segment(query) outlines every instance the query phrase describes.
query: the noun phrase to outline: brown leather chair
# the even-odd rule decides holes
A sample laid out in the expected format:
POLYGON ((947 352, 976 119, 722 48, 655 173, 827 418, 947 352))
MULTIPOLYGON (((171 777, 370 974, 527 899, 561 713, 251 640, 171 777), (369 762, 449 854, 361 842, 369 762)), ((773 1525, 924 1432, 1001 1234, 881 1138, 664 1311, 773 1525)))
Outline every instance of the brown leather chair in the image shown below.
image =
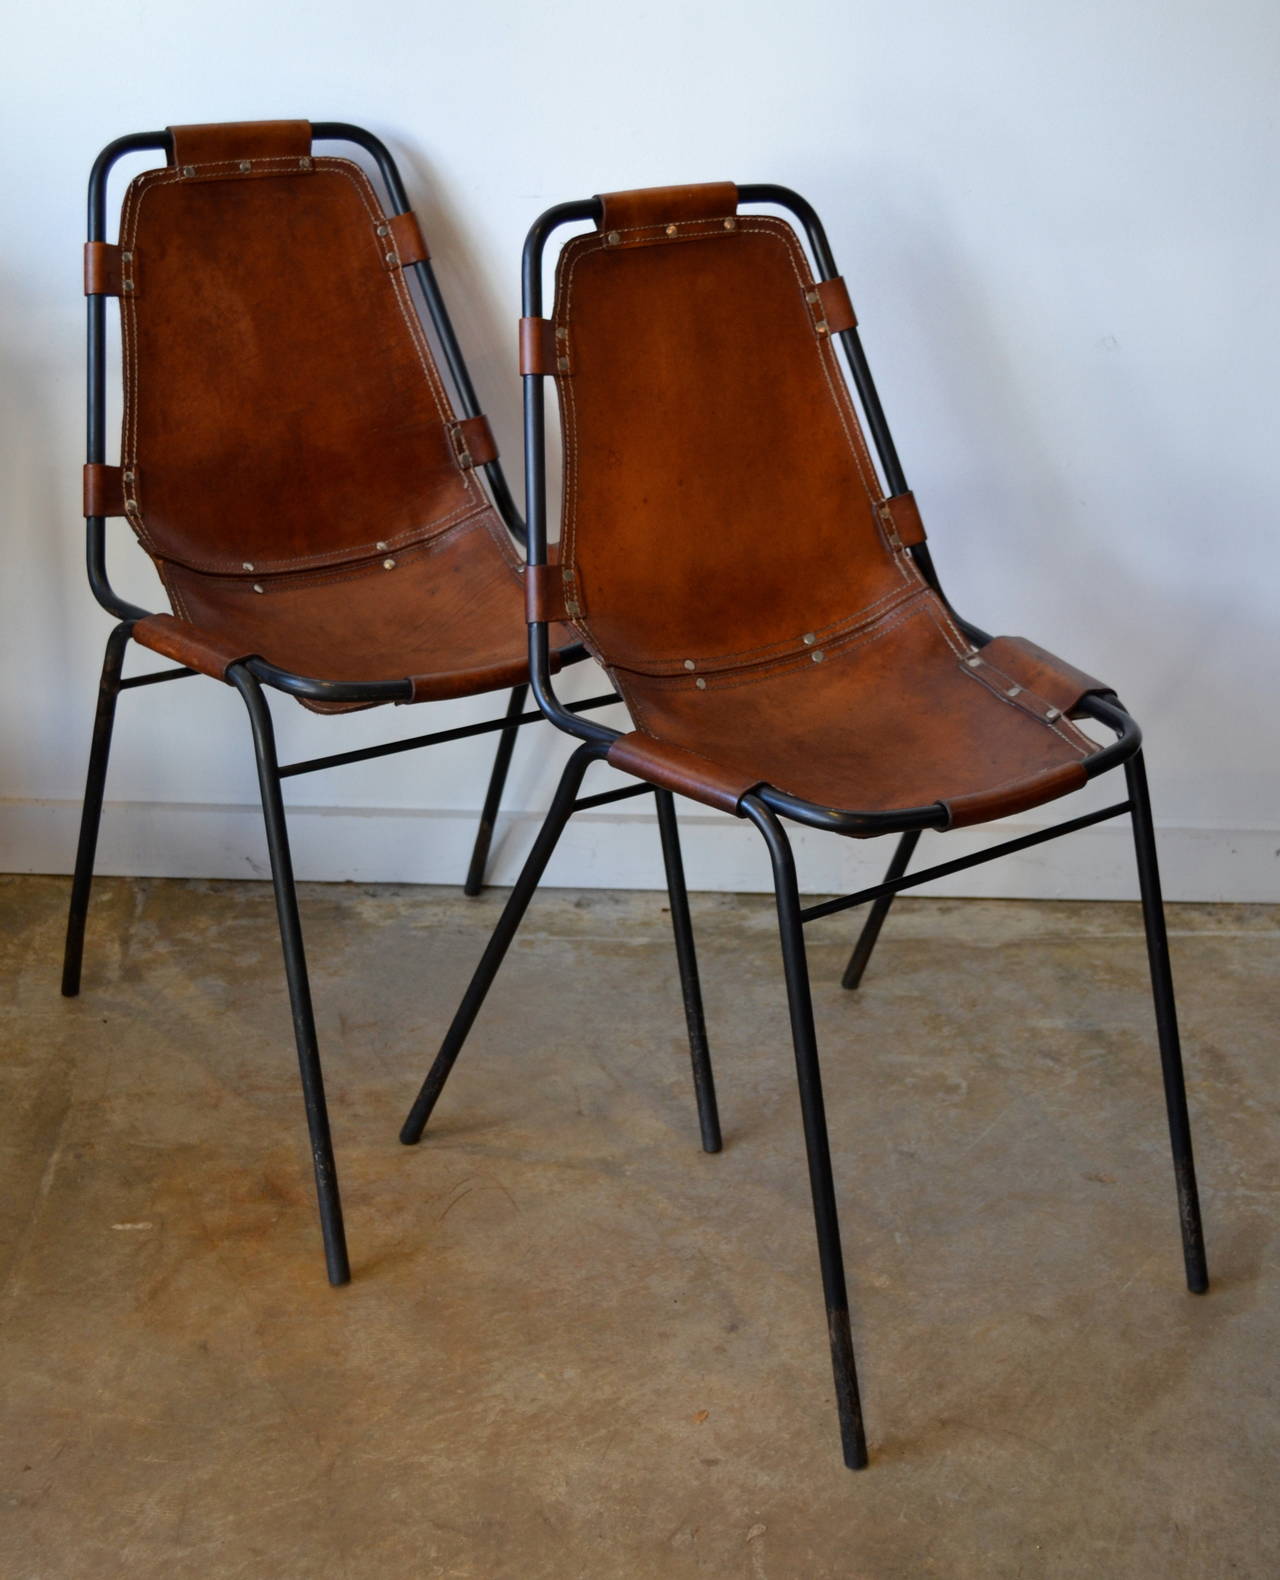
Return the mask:
POLYGON ((532 686, 547 715, 581 740, 539 837, 401 1135, 417 1141, 569 814, 588 765, 603 760, 633 775, 667 807, 672 792, 753 822, 765 839, 772 863, 845 1463, 867 1463, 803 937, 804 923, 871 900, 876 903, 844 980, 856 986, 891 897, 899 890, 1128 812, 1135 836, 1188 1287, 1206 1290, 1207 1275, 1148 795, 1137 726, 1107 686, 1019 637, 993 638, 956 614, 943 597, 859 341, 854 314, 816 213, 801 197, 780 187, 712 185, 621 193, 551 209, 532 229, 525 249, 522 369, 525 377, 532 686), (1042 805, 1122 765, 1128 792, 1116 805, 907 877, 906 866, 920 831, 963 827, 1042 805), (801 903, 785 819, 848 837, 900 836, 885 883, 808 907, 801 903), (624 736, 566 713, 552 689, 552 633, 566 619, 611 672, 637 726, 624 736), (559 563, 547 563, 542 375, 556 376, 566 455, 559 563), (543 247, 558 225, 587 220, 597 229, 569 240, 558 257, 554 318, 541 318, 543 247), (750 203, 785 208, 803 223, 819 278, 786 220, 739 211, 750 203), (841 343, 881 464, 872 462, 834 341, 841 343), (1102 745, 1078 725, 1087 719, 1112 733, 1102 745))
MULTIPOLYGON (((527 653, 519 563, 511 537, 524 535, 396 166, 381 141, 357 127, 297 121, 180 127, 122 138, 103 151, 90 178, 87 257, 89 430, 85 482, 89 581, 100 603, 119 620, 106 645, 68 925, 62 992, 76 995, 116 697, 121 690, 199 673, 236 686, 250 713, 310 1133, 329 1279, 343 1284, 349 1271, 281 794, 287 776, 496 730, 500 739, 465 889, 478 893, 517 728, 542 716, 526 711, 527 653), (323 713, 512 690, 504 718, 281 767, 263 687, 272 687, 323 713), (105 517, 124 515, 157 567, 173 612, 150 614, 117 595, 106 574, 105 517), (120 465, 105 465, 106 300, 120 299, 124 393, 120 465), (124 196, 118 243, 107 242, 107 177, 122 156, 162 150, 168 163, 135 177, 124 196), (359 146, 380 172, 389 211, 359 164, 313 153, 317 140, 359 146), (123 659, 131 640, 181 666, 122 680, 123 659), (408 279, 414 275, 452 379, 454 404, 437 369, 408 279)), ((553 665, 584 655, 578 640, 562 627, 552 639, 553 665)))

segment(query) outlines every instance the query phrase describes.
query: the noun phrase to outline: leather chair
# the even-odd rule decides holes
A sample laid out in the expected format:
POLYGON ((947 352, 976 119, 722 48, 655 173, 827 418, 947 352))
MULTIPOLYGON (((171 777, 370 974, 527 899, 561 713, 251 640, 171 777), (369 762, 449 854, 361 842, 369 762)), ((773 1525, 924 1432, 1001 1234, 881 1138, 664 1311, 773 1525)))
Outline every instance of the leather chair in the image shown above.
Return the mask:
MULTIPOLYGON (((116 698, 122 690, 201 673, 237 688, 246 703, 254 740, 330 1281, 345 1283, 349 1267, 281 794, 284 777, 492 731, 499 742, 465 889, 477 894, 517 729, 542 715, 526 710, 527 654, 519 563, 511 537, 524 535, 398 171, 385 145, 360 127, 293 121, 181 127, 120 138, 101 153, 91 174, 85 271, 88 300, 88 437, 85 491, 89 582, 99 602, 119 621, 106 645, 70 908, 62 993, 76 995, 116 698), (285 766, 278 763, 265 686, 322 713, 511 690, 504 717, 285 766), (159 572, 172 612, 151 614, 118 596, 107 577, 105 518, 124 515, 159 572), (106 303, 120 300, 124 397, 120 464, 106 465, 106 303), (107 177, 122 156, 160 150, 168 162, 135 177, 124 196, 118 243, 107 242, 107 177), (378 169, 389 207, 357 163, 312 152, 319 141, 356 144, 378 169), (130 642, 175 661, 179 667, 121 679, 130 642), (429 346, 409 278, 414 276, 454 386, 452 402, 429 346)), ((552 637, 553 667, 584 655, 578 639, 563 627, 552 637)))
POLYGON ((608 761, 657 795, 660 814, 673 792, 755 824, 771 856, 844 1458, 853 1469, 867 1462, 803 935, 804 923, 871 900, 876 902, 845 980, 856 986, 891 897, 901 889, 1126 813, 1133 819, 1188 1288, 1206 1290, 1207 1276, 1141 737, 1111 688, 1020 637, 992 637, 956 614, 944 597, 859 341, 853 309, 814 210, 783 187, 713 185, 619 193, 553 208, 534 225, 525 248, 521 367, 525 378, 529 612, 533 692, 550 718, 580 740, 544 826, 401 1135, 417 1141, 510 942, 592 762, 608 761), (1126 797, 1110 807, 908 876, 905 869, 920 831, 959 828, 1043 805, 1118 767, 1127 779, 1126 797), (847 837, 900 837, 885 883, 820 904, 802 904, 786 826, 788 820, 847 837), (609 671, 636 723, 626 735, 568 714, 553 691, 553 633, 566 620, 609 671), (556 377, 566 456, 559 559, 549 564, 546 544, 543 376, 556 377), (594 221, 559 252, 553 318, 542 318, 543 249, 557 226, 594 221), (754 203, 787 209, 806 230, 818 278, 789 222, 743 209, 754 203), (881 465, 873 463, 834 342, 840 341, 881 465), (1111 737, 1102 745, 1079 726, 1086 720, 1111 737))

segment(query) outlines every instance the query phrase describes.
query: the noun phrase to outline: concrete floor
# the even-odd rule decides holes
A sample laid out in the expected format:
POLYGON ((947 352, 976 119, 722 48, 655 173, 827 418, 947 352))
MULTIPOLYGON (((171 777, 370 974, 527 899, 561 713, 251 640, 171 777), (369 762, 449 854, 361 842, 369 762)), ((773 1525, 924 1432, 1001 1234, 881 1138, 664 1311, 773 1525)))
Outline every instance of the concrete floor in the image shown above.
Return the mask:
POLYGON ((260 884, 105 880, 95 892, 83 996, 67 1003, 56 992, 66 882, 1 879, 4 1235, 1 1575, 7 1580, 360 1580, 364 1578, 886 1580, 892 1577, 1272 1577, 1279 1573, 1276 983, 1280 913, 1261 908, 1174 906, 1171 916, 1214 1287, 1205 1299, 1185 1294, 1137 907, 902 900, 860 994, 838 989, 849 917, 808 931, 873 1466, 857 1476, 841 1468, 773 917, 763 898, 694 898, 727 1147, 717 1158, 699 1152, 667 919, 659 895, 542 894, 419 1150, 400 1148, 395 1131, 501 901, 423 888, 306 886, 302 895, 356 1279, 332 1292, 323 1277, 269 888, 260 884))

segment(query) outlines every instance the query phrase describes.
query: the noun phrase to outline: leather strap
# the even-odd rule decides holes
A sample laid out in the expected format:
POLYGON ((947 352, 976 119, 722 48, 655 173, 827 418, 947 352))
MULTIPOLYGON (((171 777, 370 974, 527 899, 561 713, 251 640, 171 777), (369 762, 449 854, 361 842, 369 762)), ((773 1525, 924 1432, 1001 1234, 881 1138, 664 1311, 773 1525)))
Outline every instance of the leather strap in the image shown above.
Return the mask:
POLYGON ((604 194, 600 198, 602 213, 600 227, 610 245, 626 244, 626 232, 659 226, 676 235, 682 223, 736 216, 739 195, 736 186, 728 181, 684 186, 650 188, 604 194))
POLYGON ((611 765, 646 781, 724 811, 739 815, 739 801, 758 781, 746 780, 697 753, 636 731, 620 737, 609 749, 607 760, 611 765))
POLYGON ((856 327, 857 320, 844 278, 838 276, 817 283, 806 295, 815 318, 815 327, 822 333, 836 334, 856 327))
POLYGON ((901 494, 887 497, 878 508, 892 545, 908 548, 926 542, 926 532, 913 492, 907 491, 901 494))
POLYGON ((133 638, 146 647, 185 666, 217 679, 223 679, 230 665, 250 655, 231 644, 218 644, 209 632, 168 614, 153 614, 134 624, 133 638))
POLYGON ((979 651, 981 660, 1047 702, 1061 714, 1070 714, 1085 696, 1091 694, 1112 694, 1114 688, 1072 665, 1027 639, 1015 636, 1002 636, 994 639, 979 651))
POLYGON ((565 585, 560 565, 554 563, 537 566, 529 565, 524 568, 527 623, 552 623, 564 621, 568 616, 565 594, 565 585))
POLYGON ((540 317, 522 317, 519 322, 519 367, 521 375, 546 375, 568 372, 567 335, 559 342, 551 320, 540 317), (564 367, 558 366, 557 346, 560 342, 565 344, 564 367))
POLYGON ((408 267, 416 263, 429 261, 430 253, 416 216, 411 210, 390 217, 386 222, 391 245, 386 249, 389 266, 408 267))
POLYGON ((949 816, 948 828, 955 828, 999 819, 1070 793, 1084 785, 1087 777, 1082 762, 1065 763, 1023 780, 1010 790, 999 787, 941 801, 949 816))
POLYGON ((86 295, 100 295, 119 296, 123 294, 136 294, 137 282, 137 265, 136 254, 123 252, 118 245, 100 242, 87 242, 84 248, 84 291, 86 295))
POLYGON ((172 163, 184 172, 212 166, 226 167, 217 174, 232 174, 243 162, 292 160, 302 169, 310 168, 312 137, 311 124, 306 121, 265 121, 260 122, 197 124, 169 127, 173 146, 172 163))
POLYGON ((83 468, 83 513, 86 518, 121 516, 126 515, 123 476, 122 468, 98 463, 88 463, 83 468))
POLYGON ((451 436, 460 465, 465 469, 480 467, 496 459, 499 452, 487 418, 481 414, 452 424, 450 428, 451 436))

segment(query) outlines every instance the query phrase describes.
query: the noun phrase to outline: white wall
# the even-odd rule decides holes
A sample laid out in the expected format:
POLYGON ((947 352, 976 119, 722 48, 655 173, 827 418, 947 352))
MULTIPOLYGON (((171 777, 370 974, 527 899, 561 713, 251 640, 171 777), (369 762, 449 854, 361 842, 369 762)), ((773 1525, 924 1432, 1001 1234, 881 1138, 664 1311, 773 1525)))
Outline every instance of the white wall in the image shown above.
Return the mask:
MULTIPOLYGON (((4 629, 8 639, 0 703, 0 868, 67 870, 106 616, 92 603, 81 573, 82 189, 92 155, 112 136, 180 121, 302 116, 363 122, 390 142, 426 223, 478 387, 518 478, 518 386, 512 369, 519 244, 530 220, 547 204, 609 188, 725 178, 792 184, 824 212, 942 572, 957 606, 991 630, 1024 633, 1114 682, 1145 725, 1171 895, 1280 899, 1275 737, 1277 424, 1277 119, 1280 13, 1270 0, 1095 0, 1053 7, 984 0, 657 1, 641 6, 484 0, 467 8, 392 0, 110 6, 56 0, 9 13, 0 108, 8 202, 2 239, 4 629)), ((192 681, 123 699, 103 848, 103 870, 236 875, 264 871, 251 757, 238 698, 210 682, 192 681)), ((459 873, 488 748, 463 745, 296 782, 298 857, 303 875, 452 879, 459 873)), ((1120 830, 1111 827, 969 877, 954 892, 1125 894, 1133 890, 1120 830)), ((651 826, 625 813, 579 828, 553 874, 561 882, 651 884, 659 880, 651 826)), ((475 703, 333 721, 279 709, 285 753, 313 753, 479 714, 475 703)), ((758 889, 765 869, 749 830, 690 808, 691 881, 758 889)), ((529 813, 545 805, 565 743, 526 731, 508 802, 529 813)), ((869 847, 806 841, 806 879, 824 889, 868 871, 869 847)), ((152 598, 152 574, 116 522, 124 590, 152 598)), ((501 847, 505 874, 529 832, 518 820, 501 847)))

